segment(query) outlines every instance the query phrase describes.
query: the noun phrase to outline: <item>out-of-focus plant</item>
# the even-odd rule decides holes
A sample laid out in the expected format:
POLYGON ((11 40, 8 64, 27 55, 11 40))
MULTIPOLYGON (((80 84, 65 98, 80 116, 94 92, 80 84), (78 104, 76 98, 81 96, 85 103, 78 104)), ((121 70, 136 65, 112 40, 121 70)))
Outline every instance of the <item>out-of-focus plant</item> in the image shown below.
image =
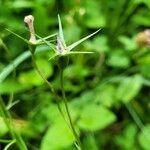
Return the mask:
MULTIPOLYGON (((29 149, 53 150, 64 149, 70 150, 74 149, 74 143, 75 139, 58 112, 55 94, 50 93, 48 88, 32 65, 30 60, 31 54, 25 42, 13 36, 4 29, 10 29, 25 39, 29 32, 22 25, 22 18, 31 12, 35 18, 36 41, 40 41, 41 45, 36 45, 36 49, 34 55, 38 67, 46 79, 51 82, 55 90, 60 97, 59 103, 64 113, 65 108, 62 102, 60 80, 58 65, 58 58, 63 58, 67 61, 66 57, 69 57, 69 63, 64 68, 64 87, 72 120, 80 137, 83 149, 97 150, 100 149, 128 149, 147 150, 149 145, 149 117, 147 117, 150 112, 149 105, 149 97, 150 75, 149 67, 150 65, 149 43, 148 45, 150 22, 149 18, 150 16, 150 0, 108 0, 87 0, 61 1, 51 0, 17 1, 19 0, 7 1, 0 1, 0 32, 0 92, 5 104, 12 116, 15 125, 21 122, 27 124, 27 126, 19 126, 19 130, 29 149), (94 54, 85 56, 77 54, 71 55, 60 55, 59 51, 50 50, 49 46, 56 50, 55 41, 59 42, 60 50, 87 34, 96 30, 98 28, 102 28, 101 34, 93 37, 77 47, 75 51, 68 52, 95 52, 94 54), (63 30, 65 37, 65 46, 61 37, 54 36, 50 39, 40 38, 50 34, 57 32, 57 22, 56 15, 61 13, 61 19, 63 22, 63 30), (11 99, 13 94, 13 101, 8 100, 10 94, 11 99)), ((14 148, 16 144, 12 141, 7 127, 2 119, 0 119, 0 129, 4 129, 0 134, 1 138, 0 141, 2 148, 7 147, 14 148)))
POLYGON ((56 48, 54 48, 54 45, 53 45, 47 41, 46 40, 56 35, 54 34, 44 38, 42 38, 39 36, 35 34, 34 25, 33 20, 34 22, 34 17, 31 15, 29 15, 24 18, 24 21, 27 25, 29 29, 30 34, 30 38, 29 41, 15 33, 9 30, 7 30, 24 41, 28 44, 31 54, 33 63, 36 70, 41 77, 48 86, 56 98, 56 102, 58 106, 58 110, 59 110, 62 116, 71 130, 76 140, 77 144, 77 149, 82 149, 82 146, 79 138, 74 126, 69 110, 66 97, 64 86, 63 72, 66 65, 68 65, 68 57, 64 57, 70 54, 89 54, 93 52, 70 52, 70 51, 81 43, 89 38, 98 32, 99 32, 99 30, 95 32, 90 35, 85 37, 78 41, 68 46, 67 47, 64 38, 63 31, 60 18, 58 15, 59 28, 59 32, 57 36, 57 41, 56 48), (58 67, 60 71, 60 82, 62 93, 62 97, 64 104, 65 108, 65 112, 67 116, 67 120, 58 101, 58 99, 60 99, 53 87, 51 83, 47 80, 39 68, 36 62, 34 55, 36 49, 36 45, 43 44, 43 43, 48 45, 51 50, 52 48, 55 52, 55 53, 49 60, 53 59, 58 56, 58 67), (40 38, 39 40, 36 40, 36 36, 40 38))

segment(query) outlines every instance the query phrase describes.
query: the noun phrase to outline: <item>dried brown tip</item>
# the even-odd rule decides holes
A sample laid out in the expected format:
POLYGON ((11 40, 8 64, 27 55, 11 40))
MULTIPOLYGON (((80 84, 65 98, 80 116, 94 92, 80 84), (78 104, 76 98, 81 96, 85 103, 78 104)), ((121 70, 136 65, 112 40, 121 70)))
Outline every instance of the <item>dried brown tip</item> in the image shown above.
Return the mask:
POLYGON ((136 40, 137 44, 141 47, 146 46, 150 46, 150 29, 148 29, 144 30, 144 31, 139 33, 136 38, 136 40))
POLYGON ((36 43, 36 39, 35 34, 34 25, 33 21, 34 23, 34 17, 31 15, 27 15, 29 16, 25 16, 24 21, 28 26, 29 28, 30 33, 30 37, 29 41, 34 44, 36 43))

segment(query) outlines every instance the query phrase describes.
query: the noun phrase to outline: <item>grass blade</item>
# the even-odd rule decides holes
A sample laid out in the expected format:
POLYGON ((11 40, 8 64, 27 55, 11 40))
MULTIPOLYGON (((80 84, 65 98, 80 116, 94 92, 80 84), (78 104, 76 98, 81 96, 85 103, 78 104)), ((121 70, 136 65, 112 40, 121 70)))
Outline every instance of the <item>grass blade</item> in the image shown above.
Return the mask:
POLYGON ((22 138, 19 133, 15 131, 13 124, 13 122, 11 116, 9 112, 6 108, 5 104, 4 104, 1 95, 0 98, 0 114, 1 114, 3 118, 5 123, 9 130, 13 139, 15 140, 17 145, 20 150, 27 150, 27 148, 22 138))

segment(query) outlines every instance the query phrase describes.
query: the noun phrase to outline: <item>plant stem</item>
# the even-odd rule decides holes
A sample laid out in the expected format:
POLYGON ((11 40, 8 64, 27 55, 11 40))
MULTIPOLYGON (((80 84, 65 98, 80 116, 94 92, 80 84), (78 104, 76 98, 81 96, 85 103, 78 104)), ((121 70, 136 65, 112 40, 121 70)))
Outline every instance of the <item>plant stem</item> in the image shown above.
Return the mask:
POLYGON ((14 140, 10 140, 0 139, 0 142, 3 143, 9 143, 13 141, 14 140))
POLYGON ((149 136, 147 132, 145 132, 144 127, 145 127, 140 118, 131 104, 132 103, 129 103, 125 104, 126 107, 133 119, 139 128, 143 133, 143 134, 147 140, 149 140, 150 143, 150 139, 149 136))
MULTIPOLYGON (((65 118, 65 115, 64 115, 59 103, 58 100, 56 100, 57 106, 60 113, 65 121, 72 131, 74 136, 76 140, 78 145, 77 146, 78 150, 81 150, 81 143, 79 138, 76 132, 72 122, 71 115, 70 115, 67 103, 67 99, 66 98, 64 89, 63 84, 63 70, 62 70, 60 75, 61 79, 61 82, 62 94, 65 106, 66 112, 67 112, 67 116, 69 120, 69 125, 68 122, 65 118)), ((36 63, 34 55, 32 52, 32 50, 30 49, 32 61, 35 68, 37 72, 41 77, 46 84, 47 84, 49 88, 56 98, 56 99, 60 99, 60 98, 56 93, 52 85, 44 76, 41 72, 36 63)))
POLYGON ((61 115, 67 124, 68 126, 67 120, 66 120, 60 105, 58 100, 61 98, 56 94, 56 93, 52 85, 44 76, 41 72, 37 65, 37 63, 36 63, 34 54, 31 52, 31 56, 34 67, 35 68, 37 72, 43 80, 47 85, 51 91, 54 95, 56 99, 56 103, 59 111, 61 115))
MULTIPOLYGON (((20 64, 32 55, 31 54, 29 51, 27 51, 25 52, 20 55, 7 66, 0 72, 0 83, 2 83, 11 72, 20 64)), ((47 51, 49 50, 49 47, 45 46, 47 47, 43 46, 41 46, 36 50, 35 54, 36 53, 47 51)))
POLYGON ((15 140, 13 140, 13 141, 9 143, 5 146, 4 150, 8 150, 15 142, 15 140))
POLYGON ((65 107, 67 115, 70 125, 70 126, 72 130, 72 132, 77 142, 78 146, 77 148, 81 150, 82 148, 81 147, 81 143, 77 133, 74 127, 70 112, 68 106, 65 92, 64 88, 64 84, 63 71, 64 73, 63 69, 60 68, 60 81, 62 93, 63 100, 65 107))
POLYGON ((10 114, 8 110, 6 108, 5 103, 4 105, 3 100, 1 96, 0 97, 0 113, 2 116, 6 125, 9 130, 12 137, 14 140, 12 141, 17 143, 16 144, 20 150, 27 150, 26 144, 24 142, 20 134, 14 129, 14 125, 10 114))

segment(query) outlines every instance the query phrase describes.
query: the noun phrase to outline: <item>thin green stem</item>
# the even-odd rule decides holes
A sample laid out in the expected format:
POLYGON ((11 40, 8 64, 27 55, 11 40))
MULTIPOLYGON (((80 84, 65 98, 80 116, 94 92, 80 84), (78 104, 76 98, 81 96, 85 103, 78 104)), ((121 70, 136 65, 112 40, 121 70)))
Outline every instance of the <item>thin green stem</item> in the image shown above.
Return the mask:
POLYGON ((0 97, 0 113, 2 116, 6 125, 9 130, 12 137, 16 142, 17 145, 20 150, 27 150, 26 144, 24 142, 20 134, 15 130, 11 116, 9 112, 6 108, 5 104, 4 104, 1 95, 0 97))
POLYGON ((15 142, 15 140, 13 140, 13 141, 9 143, 5 146, 4 150, 8 150, 15 142))
MULTIPOLYGON (((30 51, 27 51, 25 52, 20 55, 13 61, 0 72, 0 83, 2 83, 7 77, 11 72, 13 72, 14 69, 20 64, 24 61, 31 56, 31 55, 30 51)), ((40 48, 39 46, 35 52, 36 53, 47 51, 49 50, 49 47, 45 46, 47 47, 43 46, 40 46, 40 48)))
POLYGON ((145 137, 145 138, 149 140, 150 143, 150 139, 149 136, 147 132, 144 132, 146 131, 142 129, 144 129, 144 125, 141 120, 139 116, 137 114, 135 110, 132 106, 131 103, 129 103, 125 104, 126 107, 133 119, 139 128, 143 133, 143 134, 145 137))
POLYGON ((68 106, 65 92, 64 87, 64 82, 63 73, 63 69, 60 68, 60 77, 61 87, 63 100, 65 107, 68 119, 69 119, 70 126, 72 130, 72 132, 77 142, 78 146, 77 148, 81 150, 82 148, 81 147, 81 143, 77 133, 74 127, 70 112, 68 106))
POLYGON ((13 141, 13 140, 0 139, 0 142, 3 143, 9 143, 13 141))
POLYGON ((37 72, 43 80, 47 85, 51 91, 54 95, 56 99, 56 103, 59 111, 61 115, 67 124, 68 124, 66 119, 65 118, 65 117, 62 110, 58 100, 61 98, 56 94, 56 93, 52 85, 44 76, 38 67, 37 63, 36 63, 34 54, 31 52, 32 61, 35 69, 36 69, 37 72))

